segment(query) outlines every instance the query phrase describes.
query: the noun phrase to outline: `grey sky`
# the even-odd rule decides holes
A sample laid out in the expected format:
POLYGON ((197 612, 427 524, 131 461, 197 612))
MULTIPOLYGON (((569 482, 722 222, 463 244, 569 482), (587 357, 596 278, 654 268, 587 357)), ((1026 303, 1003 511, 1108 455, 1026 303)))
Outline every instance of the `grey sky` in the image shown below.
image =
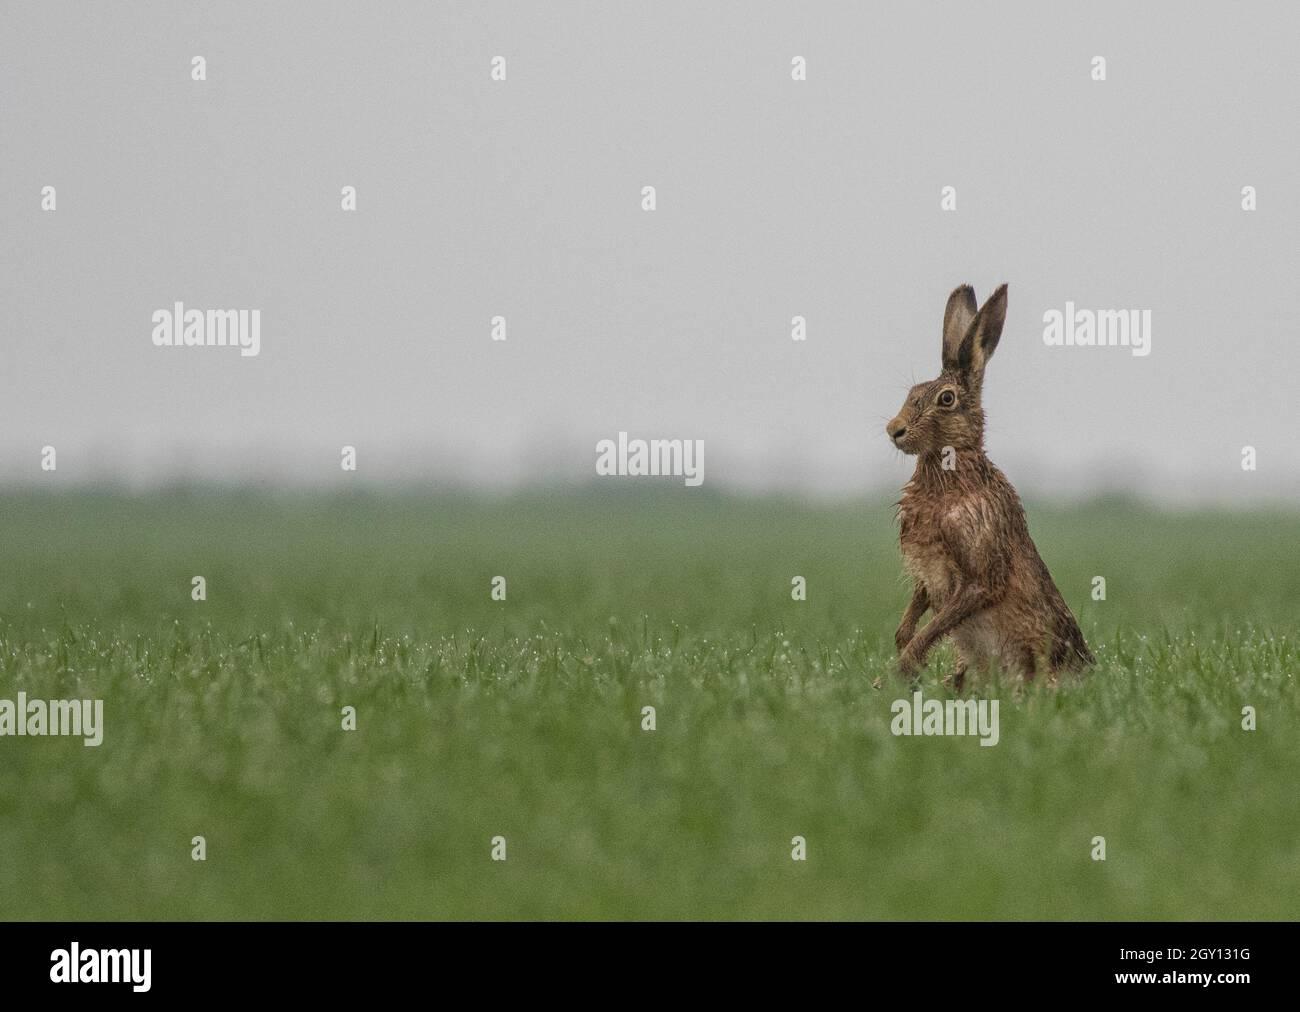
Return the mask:
POLYGON ((5 4, 0 32, 1 482, 198 478, 338 482, 340 446, 357 445, 360 478, 505 484, 542 477, 594 477, 595 441, 618 434, 705 439, 706 483, 826 491, 897 486, 911 469, 881 434, 908 385, 938 371, 941 308, 956 283, 972 282, 980 299, 1009 281, 1009 322, 987 376, 988 451, 1023 488, 1080 492, 1106 483, 1177 498, 1278 496, 1300 490, 1297 165, 1300 161, 1300 9, 1293 4, 1105 5, 809 4, 5 4), (261 308, 262 354, 151 345, 151 313, 180 299, 193 308, 261 308), (1044 346, 1042 314, 1069 301, 1084 309, 1151 309, 1153 352, 1044 346), (58 447, 57 479, 39 472, 42 445, 58 447), (340 211, 340 187, 358 187, 358 212, 340 211), (508 341, 489 341, 489 319, 507 316, 508 341), (1259 472, 1241 472, 1244 444, 1258 447, 1259 472), (791 316, 808 318, 807 342, 790 341, 791 316), (658 211, 641 211, 641 186, 657 187, 658 211), (58 211, 39 210, 44 185, 57 187, 58 211), (940 211, 942 186, 957 187, 957 211, 940 211), (1242 186, 1257 187, 1258 211, 1241 211, 1242 186), (807 57, 807 82, 791 81, 792 56, 807 57), (207 81, 189 79, 193 55, 207 58, 207 81), (489 79, 494 55, 507 57, 507 81, 489 79), (1090 80, 1093 56, 1107 58, 1107 81, 1090 80))

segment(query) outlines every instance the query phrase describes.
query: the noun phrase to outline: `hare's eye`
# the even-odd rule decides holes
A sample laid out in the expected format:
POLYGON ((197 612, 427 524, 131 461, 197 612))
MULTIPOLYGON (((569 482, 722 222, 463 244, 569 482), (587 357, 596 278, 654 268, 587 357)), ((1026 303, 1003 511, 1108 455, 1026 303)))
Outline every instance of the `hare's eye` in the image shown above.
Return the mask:
POLYGON ((951 390, 945 390, 940 393, 938 400, 939 405, 945 407, 951 407, 955 402, 955 393, 951 390))

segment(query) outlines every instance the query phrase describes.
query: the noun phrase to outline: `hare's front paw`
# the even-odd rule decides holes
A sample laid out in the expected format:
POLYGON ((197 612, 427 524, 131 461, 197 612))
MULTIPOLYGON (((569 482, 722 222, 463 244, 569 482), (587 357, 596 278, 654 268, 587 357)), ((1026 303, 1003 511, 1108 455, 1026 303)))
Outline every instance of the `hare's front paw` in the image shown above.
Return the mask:
POLYGON ((910 683, 915 682, 918 678, 921 662, 915 651, 909 647, 903 649, 899 656, 897 663, 897 671, 902 678, 910 683))

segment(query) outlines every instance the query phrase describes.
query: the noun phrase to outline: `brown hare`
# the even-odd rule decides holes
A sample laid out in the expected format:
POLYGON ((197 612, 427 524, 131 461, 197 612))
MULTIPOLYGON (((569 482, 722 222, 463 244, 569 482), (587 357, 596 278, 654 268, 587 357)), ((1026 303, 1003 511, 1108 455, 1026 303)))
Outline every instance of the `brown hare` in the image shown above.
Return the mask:
POLYGON ((1006 316, 1007 285, 998 288, 979 311, 972 287, 963 284, 949 296, 943 321, 942 370, 937 379, 912 387, 898 415, 886 424, 887 435, 900 450, 917 457, 916 468, 898 503, 901 549, 915 588, 895 636, 900 674, 913 681, 934 644, 945 635, 953 637, 961 662, 950 683, 960 691, 968 666, 984 667, 995 661, 1005 670, 1018 672, 1028 681, 1041 669, 1052 675, 1092 664, 1093 656, 1029 534, 1021 501, 1013 486, 984 453, 981 393, 985 366, 998 345, 1006 316), (916 626, 928 608, 934 615, 919 633, 916 626))

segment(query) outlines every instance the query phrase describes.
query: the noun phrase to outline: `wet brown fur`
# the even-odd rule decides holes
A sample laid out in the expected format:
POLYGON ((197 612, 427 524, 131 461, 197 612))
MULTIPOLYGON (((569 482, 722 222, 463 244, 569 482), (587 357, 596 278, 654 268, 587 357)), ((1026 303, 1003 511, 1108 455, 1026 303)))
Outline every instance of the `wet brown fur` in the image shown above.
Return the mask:
POLYGON ((949 298, 944 320, 942 371, 936 379, 913 387, 899 412, 885 427, 895 446, 917 457, 917 466, 898 503, 901 549, 915 589, 895 636, 901 674, 913 680, 933 645, 946 634, 952 637, 961 661, 950 681, 960 690, 968 667, 983 668, 994 662, 1029 679, 1044 669, 1051 676, 1090 665, 1094 658, 1029 534, 1022 504, 1014 488, 984 452, 981 396, 984 368, 999 341, 1006 312, 1006 285, 1001 286, 977 312, 973 289, 961 285, 949 298), (927 610, 934 612, 930 622, 918 632, 916 627, 927 610))

